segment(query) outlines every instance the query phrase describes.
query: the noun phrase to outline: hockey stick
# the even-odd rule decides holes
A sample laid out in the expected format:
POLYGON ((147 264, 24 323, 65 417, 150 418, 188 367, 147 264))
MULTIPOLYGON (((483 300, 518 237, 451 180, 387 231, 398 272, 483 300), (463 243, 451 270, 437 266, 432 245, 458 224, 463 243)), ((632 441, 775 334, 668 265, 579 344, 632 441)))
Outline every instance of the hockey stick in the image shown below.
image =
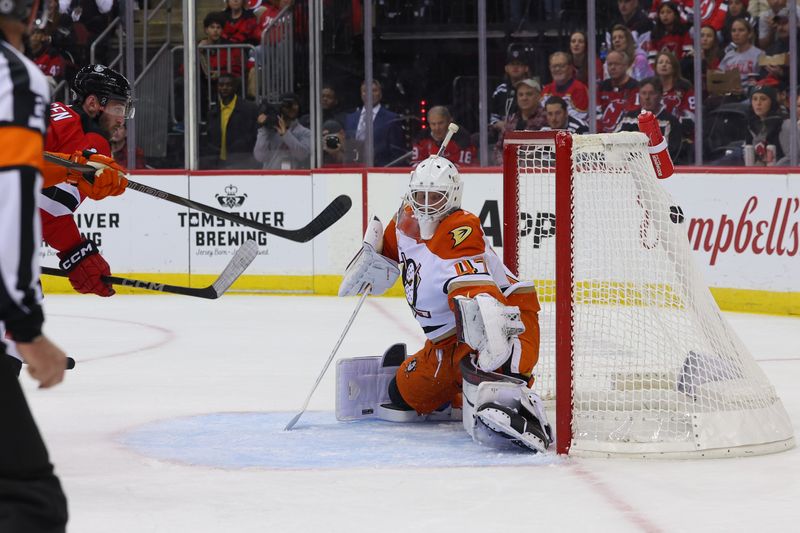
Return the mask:
POLYGON ((290 431, 299 420, 306 410, 313 394, 321 381, 351 326, 355 318, 367 297, 371 291, 371 286, 367 286, 350 318, 321 371, 315 383, 309 393, 301 409, 289 422, 285 427, 285 431, 290 431))
MULTIPOLYGON (((109 283, 154 291, 177 294, 208 299, 216 299, 226 292, 230 287, 252 262, 256 257, 258 249, 255 241, 251 239, 245 242, 235 253, 231 260, 216 280, 209 286, 202 288, 193 288, 112 276, 103 276, 102 281, 109 283)), ((56 268, 42 267, 42 273, 44 274, 62 277, 69 277, 68 272, 56 268)))
MULTIPOLYGON (((296 242, 304 243, 310 241, 344 216, 352 206, 352 201, 348 195, 341 195, 336 198, 321 212, 305 226, 298 229, 290 230, 261 223, 241 216, 235 213, 231 213, 172 194, 128 179, 127 188, 196 210, 210 214, 270 234, 296 242)), ((45 160, 78 171, 91 183, 97 168, 73 162, 45 152, 45 160)))

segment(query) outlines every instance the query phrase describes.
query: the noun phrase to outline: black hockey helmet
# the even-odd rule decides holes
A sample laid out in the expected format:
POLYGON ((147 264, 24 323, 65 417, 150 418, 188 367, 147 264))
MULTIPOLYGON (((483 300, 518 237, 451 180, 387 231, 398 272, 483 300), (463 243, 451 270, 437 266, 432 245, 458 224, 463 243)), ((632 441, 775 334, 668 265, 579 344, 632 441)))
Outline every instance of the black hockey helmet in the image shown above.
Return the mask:
POLYGON ((89 95, 95 95, 103 107, 107 106, 110 101, 118 101, 123 103, 125 118, 133 117, 135 110, 131 96, 131 88, 129 82, 123 75, 108 67, 98 64, 82 67, 76 75, 72 85, 75 100, 81 104, 89 95))

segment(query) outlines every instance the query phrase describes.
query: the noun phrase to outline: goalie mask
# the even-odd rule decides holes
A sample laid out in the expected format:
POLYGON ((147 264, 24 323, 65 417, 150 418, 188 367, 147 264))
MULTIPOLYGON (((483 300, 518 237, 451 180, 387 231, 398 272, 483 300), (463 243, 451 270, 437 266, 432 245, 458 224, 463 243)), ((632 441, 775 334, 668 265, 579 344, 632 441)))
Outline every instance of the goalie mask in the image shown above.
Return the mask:
POLYGON ((432 237, 440 221, 453 211, 461 207, 462 183, 456 166, 445 158, 434 155, 421 162, 412 172, 406 200, 419 224, 421 238, 426 241, 432 237))

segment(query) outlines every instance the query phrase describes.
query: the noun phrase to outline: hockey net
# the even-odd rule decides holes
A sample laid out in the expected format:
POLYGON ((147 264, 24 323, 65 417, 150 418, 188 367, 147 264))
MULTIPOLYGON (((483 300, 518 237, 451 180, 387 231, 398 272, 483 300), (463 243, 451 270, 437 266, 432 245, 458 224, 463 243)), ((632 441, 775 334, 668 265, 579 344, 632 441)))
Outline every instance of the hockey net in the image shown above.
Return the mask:
POLYGON ((659 457, 721 456, 768 453, 793 447, 792 425, 771 383, 726 321, 692 261, 682 212, 658 182, 648 155, 646 136, 637 133, 573 136, 564 132, 513 132, 506 138, 504 152, 504 260, 521 278, 535 281, 541 305, 541 342, 535 389, 546 400, 556 400, 557 451, 580 455, 659 457))

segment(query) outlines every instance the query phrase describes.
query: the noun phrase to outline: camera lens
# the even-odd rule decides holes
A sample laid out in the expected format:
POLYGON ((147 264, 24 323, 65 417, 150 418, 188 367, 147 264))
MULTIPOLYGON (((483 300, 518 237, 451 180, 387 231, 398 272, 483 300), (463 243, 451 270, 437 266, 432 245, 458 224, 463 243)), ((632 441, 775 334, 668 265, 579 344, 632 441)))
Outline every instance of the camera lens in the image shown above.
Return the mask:
POLYGON ((325 143, 326 147, 330 149, 334 149, 338 148, 340 144, 340 140, 338 136, 336 135, 327 135, 325 138, 325 143))

